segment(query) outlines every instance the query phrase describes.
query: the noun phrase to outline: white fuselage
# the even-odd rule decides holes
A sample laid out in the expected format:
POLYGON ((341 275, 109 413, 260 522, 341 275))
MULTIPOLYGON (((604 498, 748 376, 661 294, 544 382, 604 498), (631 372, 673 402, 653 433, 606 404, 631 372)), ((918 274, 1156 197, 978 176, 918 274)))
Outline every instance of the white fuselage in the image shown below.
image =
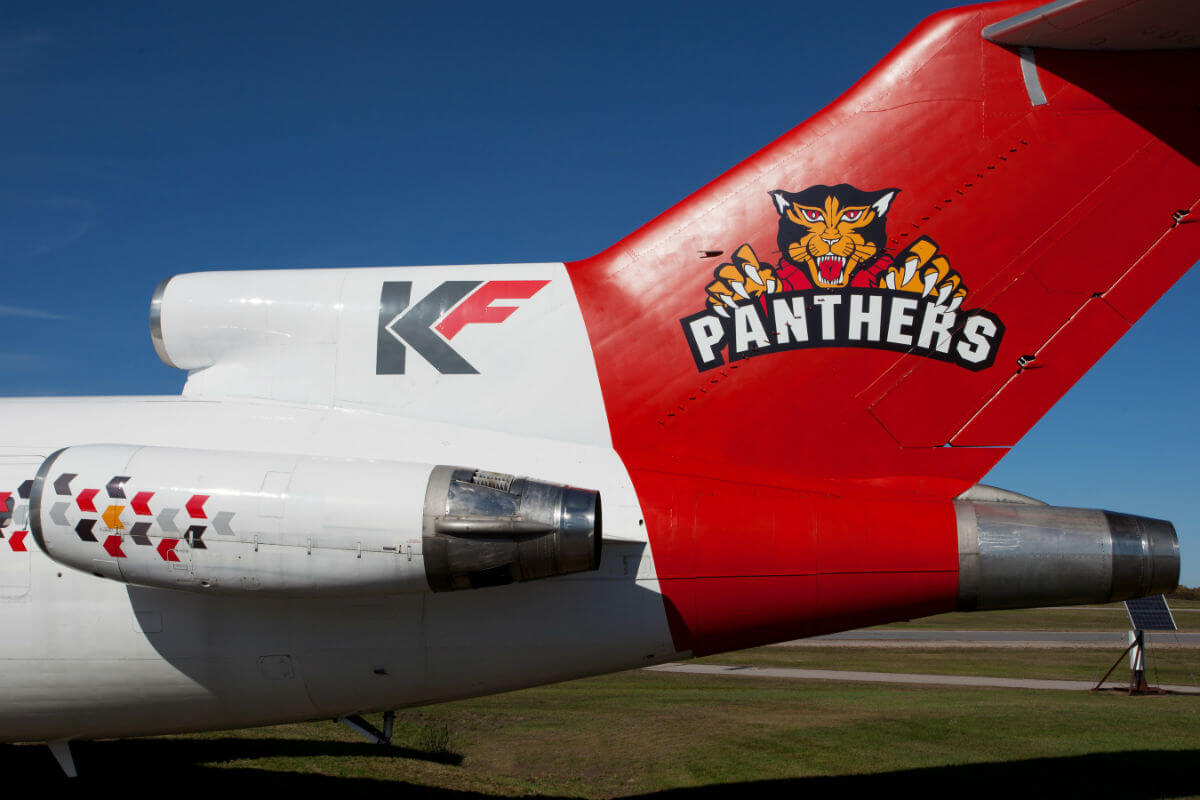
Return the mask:
MULTIPOLYGON (((285 334, 262 353, 247 348, 192 374, 183 397, 8 400, 1 402, 0 488, 14 491, 14 531, 29 514, 15 490, 56 449, 84 444, 125 444, 250 453, 281 453, 326 458, 470 465, 599 490, 604 501, 604 550, 599 571, 497 587, 439 593, 422 590, 372 597, 288 598, 218 595, 131 585, 61 566, 28 539, 24 552, 0 543, 0 741, 39 741, 187 731, 330 717, 489 693, 666 661, 679 656, 672 644, 638 501, 621 461, 608 442, 603 404, 577 306, 561 265, 520 265, 517 273, 547 280, 549 285, 502 325, 475 325, 522 347, 481 348, 465 335, 455 342, 478 366, 478 375, 436 375, 411 354, 408 375, 378 376, 364 365, 373 364, 380 278, 400 277, 434 285, 448 277, 443 269, 356 270, 337 274, 337 286, 361 284, 324 305, 333 321, 328 341, 299 343, 285 334), (362 395, 372 380, 382 387, 374 404, 362 395), (331 393, 315 400, 288 396, 309 391, 331 393), (342 401, 346 391, 361 393, 355 402, 342 401), (361 323, 362 336, 346 330, 361 323)), ((330 281, 332 270, 290 273, 253 273, 270 286, 249 286, 244 278, 232 279, 214 290, 246 298, 269 298, 273 287, 330 281)), ((511 278, 510 271, 479 267, 451 270, 450 277, 511 278)))

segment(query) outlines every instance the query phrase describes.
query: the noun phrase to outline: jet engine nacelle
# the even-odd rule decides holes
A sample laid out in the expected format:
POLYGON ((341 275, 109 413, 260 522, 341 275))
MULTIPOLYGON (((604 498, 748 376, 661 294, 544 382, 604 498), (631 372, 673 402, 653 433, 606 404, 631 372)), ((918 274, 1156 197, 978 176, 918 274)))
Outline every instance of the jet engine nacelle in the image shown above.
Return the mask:
POLYGON ((30 495, 30 530, 41 549, 60 564, 125 583, 226 594, 258 594, 274 596, 373 595, 474 588, 549 577, 598 568, 601 536, 599 496, 596 492, 474 469, 390 461, 348 460, 121 445, 89 445, 66 448, 49 457, 40 468, 30 495))
POLYGON ((1099 510, 1055 507, 989 487, 976 487, 970 494, 955 501, 959 544, 959 582, 958 609, 966 611, 1112 602, 1173 591, 1178 583, 1180 564, 1178 540, 1171 522, 1099 510))

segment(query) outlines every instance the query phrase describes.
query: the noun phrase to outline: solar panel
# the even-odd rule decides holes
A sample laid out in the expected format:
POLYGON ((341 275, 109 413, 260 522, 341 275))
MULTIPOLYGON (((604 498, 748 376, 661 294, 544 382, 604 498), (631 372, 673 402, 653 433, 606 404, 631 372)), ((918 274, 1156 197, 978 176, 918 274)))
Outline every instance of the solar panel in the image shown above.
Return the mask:
POLYGON ((1156 630, 1176 631, 1177 627, 1163 594, 1124 601, 1133 629, 1146 631, 1156 630))

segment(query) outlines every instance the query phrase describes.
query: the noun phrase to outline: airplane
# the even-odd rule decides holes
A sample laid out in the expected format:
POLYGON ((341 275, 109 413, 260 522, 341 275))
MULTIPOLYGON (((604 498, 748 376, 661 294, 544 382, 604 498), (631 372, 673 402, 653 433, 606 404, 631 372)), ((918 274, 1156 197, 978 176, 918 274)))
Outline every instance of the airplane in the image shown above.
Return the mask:
POLYGON ((1113 601, 1170 591, 1179 579, 1179 542, 1170 522, 1108 511, 1055 507, 978 481, 1200 255, 1196 61, 1200 13, 1184 1, 1009 0, 940 12, 927 20, 833 104, 598 255, 568 263, 215 272, 175 275, 155 288, 149 314, 152 344, 163 362, 189 373, 181 397, 4 399, 0 470, 0 742, 45 742, 71 775, 70 742, 336 718, 385 741, 361 716, 955 610, 980 610, 1113 601))

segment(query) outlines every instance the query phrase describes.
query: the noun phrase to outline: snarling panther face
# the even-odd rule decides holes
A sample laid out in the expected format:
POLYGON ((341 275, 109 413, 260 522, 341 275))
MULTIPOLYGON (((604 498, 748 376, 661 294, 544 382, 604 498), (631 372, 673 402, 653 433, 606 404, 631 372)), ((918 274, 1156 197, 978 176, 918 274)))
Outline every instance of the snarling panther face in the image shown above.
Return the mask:
POLYGON ((778 190, 770 192, 780 216, 778 238, 779 249, 793 264, 806 268, 814 286, 821 288, 841 288, 847 286, 856 271, 873 260, 882 250, 886 239, 884 217, 898 189, 864 192, 844 183, 833 187, 817 185, 795 193, 778 190))

